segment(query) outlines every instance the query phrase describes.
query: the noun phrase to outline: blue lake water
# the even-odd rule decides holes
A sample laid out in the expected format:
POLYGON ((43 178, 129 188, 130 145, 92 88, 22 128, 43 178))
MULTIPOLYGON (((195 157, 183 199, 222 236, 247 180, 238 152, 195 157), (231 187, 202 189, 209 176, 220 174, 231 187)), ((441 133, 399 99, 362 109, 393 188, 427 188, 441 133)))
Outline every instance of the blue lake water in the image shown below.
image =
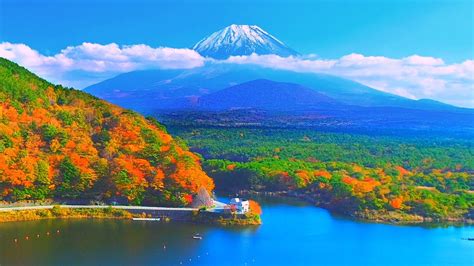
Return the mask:
POLYGON ((431 228, 418 226, 398 226, 359 222, 333 216, 326 211, 298 201, 279 199, 261 201, 264 213, 262 217, 264 224, 253 228, 232 228, 170 223, 105 220, 51 220, 0 224, 0 265, 474 265, 474 241, 463 240, 463 238, 474 237, 474 227, 456 227, 452 226, 431 228), (192 240, 193 233, 202 233, 203 240, 192 240))

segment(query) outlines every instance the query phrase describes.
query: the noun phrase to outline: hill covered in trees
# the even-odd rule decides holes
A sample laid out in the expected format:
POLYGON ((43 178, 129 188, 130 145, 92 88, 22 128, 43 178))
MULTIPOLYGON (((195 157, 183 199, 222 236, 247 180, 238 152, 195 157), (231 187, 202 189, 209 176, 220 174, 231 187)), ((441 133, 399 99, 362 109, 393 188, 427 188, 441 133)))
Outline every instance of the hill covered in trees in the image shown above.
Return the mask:
POLYGON ((213 181, 202 171, 198 156, 189 151, 181 141, 174 139, 166 132, 165 128, 152 118, 147 119, 136 113, 113 105, 83 92, 52 84, 38 77, 27 70, 5 59, 0 58, 0 200, 14 201, 29 199, 45 199, 49 198, 68 199, 118 200, 136 204, 185 205, 191 202, 192 197, 202 186, 210 192, 214 187, 213 181))
POLYGON ((243 190, 278 192, 301 197, 338 213, 371 220, 378 220, 408 222, 420 222, 424 220, 451 220, 472 222, 474 217, 474 153, 472 140, 433 136, 419 136, 367 135, 351 133, 317 131, 310 129, 296 129, 229 127, 170 127, 171 131, 187 141, 191 149, 202 154, 205 159, 203 165, 206 172, 214 179, 217 189, 238 191, 243 190))

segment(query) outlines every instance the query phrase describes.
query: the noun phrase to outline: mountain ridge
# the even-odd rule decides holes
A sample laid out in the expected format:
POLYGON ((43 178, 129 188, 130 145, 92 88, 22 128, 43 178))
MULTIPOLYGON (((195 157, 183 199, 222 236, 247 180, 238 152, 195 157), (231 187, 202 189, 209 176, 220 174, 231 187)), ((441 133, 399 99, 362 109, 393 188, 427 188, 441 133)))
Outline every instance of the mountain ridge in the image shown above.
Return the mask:
POLYGON ((351 80, 325 74, 311 73, 302 73, 286 70, 279 70, 253 65, 247 65, 216 63, 208 62, 205 66, 197 68, 180 70, 155 70, 137 71, 121 74, 115 77, 85 88, 86 91, 100 98, 106 99, 116 104, 145 113, 151 114, 154 109, 179 109, 185 107, 189 100, 239 84, 258 79, 266 79, 278 82, 284 82, 295 83, 314 90, 347 105, 355 105, 367 107, 396 107, 418 109, 440 109, 459 112, 469 111, 470 109, 452 106, 447 104, 432 104, 437 101, 414 100, 377 90, 351 80))
POLYGON ((283 82, 277 82, 265 79, 258 79, 229 87, 210 94, 204 95, 198 99, 196 107, 202 109, 216 110, 235 109, 246 109, 251 108, 265 110, 274 110, 281 111, 327 109, 333 109, 341 105, 337 101, 327 96, 305 87, 298 84, 283 82))

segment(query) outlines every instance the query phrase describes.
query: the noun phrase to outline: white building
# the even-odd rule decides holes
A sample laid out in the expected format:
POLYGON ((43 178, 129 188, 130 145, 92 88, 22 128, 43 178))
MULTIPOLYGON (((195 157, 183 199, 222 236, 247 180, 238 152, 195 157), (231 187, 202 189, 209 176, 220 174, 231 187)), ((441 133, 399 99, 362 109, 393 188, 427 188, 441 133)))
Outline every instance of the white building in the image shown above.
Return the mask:
POLYGON ((249 201, 247 200, 243 200, 239 198, 232 198, 230 201, 230 205, 235 207, 237 213, 243 214, 248 212, 249 210, 249 201))

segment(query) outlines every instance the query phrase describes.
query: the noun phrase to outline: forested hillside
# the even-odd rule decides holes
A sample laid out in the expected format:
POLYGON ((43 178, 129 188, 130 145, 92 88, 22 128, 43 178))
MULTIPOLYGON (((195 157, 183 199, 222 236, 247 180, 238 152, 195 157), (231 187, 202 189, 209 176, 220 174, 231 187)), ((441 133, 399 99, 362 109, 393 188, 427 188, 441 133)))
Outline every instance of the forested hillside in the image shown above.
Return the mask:
POLYGON ((14 201, 28 199, 44 199, 49 198, 72 199, 120 200, 135 204, 187 205, 194 195, 202 186, 210 192, 214 186, 213 182, 202 170, 197 156, 189 151, 183 143, 172 138, 155 119, 146 119, 137 113, 120 108, 80 91, 51 84, 10 61, 0 58, 0 200, 14 201))
POLYGON ((286 191, 292 194, 296 194, 337 212, 369 219, 399 220, 426 217, 439 220, 472 218, 474 214, 474 152, 472 140, 441 137, 374 136, 299 129, 233 128, 182 127, 173 129, 173 133, 188 141, 190 148, 200 153, 205 157, 204 168, 215 181, 218 189, 270 191, 286 191))

